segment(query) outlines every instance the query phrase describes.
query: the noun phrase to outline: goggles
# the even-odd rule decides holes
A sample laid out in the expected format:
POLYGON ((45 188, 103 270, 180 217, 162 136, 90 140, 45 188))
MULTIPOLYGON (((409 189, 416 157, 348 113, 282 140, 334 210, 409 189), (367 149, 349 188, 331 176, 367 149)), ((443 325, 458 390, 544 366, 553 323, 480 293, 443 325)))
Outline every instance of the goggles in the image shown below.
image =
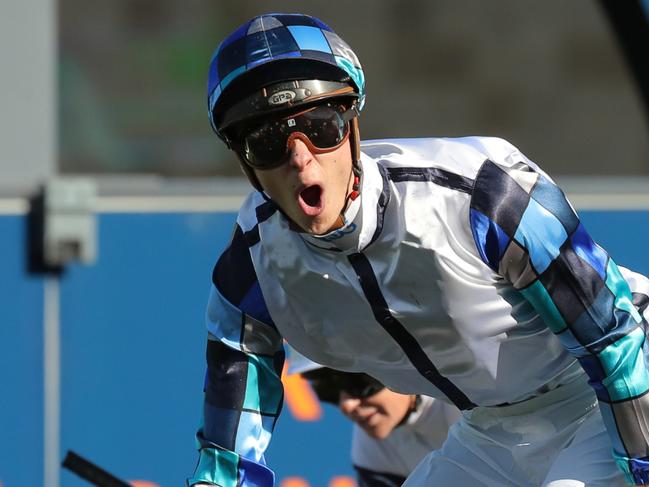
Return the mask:
POLYGON ((327 368, 322 368, 306 372, 301 374, 304 378, 308 380, 314 391, 321 401, 338 405, 340 393, 344 391, 350 396, 355 398, 362 399, 369 397, 384 389, 384 385, 369 375, 362 373, 356 373, 342 372, 327 368))
POLYGON ((310 151, 315 154, 330 152, 339 148, 349 137, 349 121, 358 114, 357 108, 353 104, 348 110, 344 105, 328 103, 309 108, 303 111, 286 117, 268 120, 243 135, 241 139, 242 145, 240 152, 245 163, 255 169, 270 169, 278 167, 288 160, 291 145, 296 138, 305 143, 310 151))

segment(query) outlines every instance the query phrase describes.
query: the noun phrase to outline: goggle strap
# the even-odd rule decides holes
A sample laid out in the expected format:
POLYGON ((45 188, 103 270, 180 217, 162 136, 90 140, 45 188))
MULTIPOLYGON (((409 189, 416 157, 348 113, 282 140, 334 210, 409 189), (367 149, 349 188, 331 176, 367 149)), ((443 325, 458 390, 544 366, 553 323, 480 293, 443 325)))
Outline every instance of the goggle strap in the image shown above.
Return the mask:
POLYGON ((342 120, 346 123, 350 122, 354 117, 358 117, 360 114, 357 107, 355 101, 350 108, 341 114, 341 116, 342 120))

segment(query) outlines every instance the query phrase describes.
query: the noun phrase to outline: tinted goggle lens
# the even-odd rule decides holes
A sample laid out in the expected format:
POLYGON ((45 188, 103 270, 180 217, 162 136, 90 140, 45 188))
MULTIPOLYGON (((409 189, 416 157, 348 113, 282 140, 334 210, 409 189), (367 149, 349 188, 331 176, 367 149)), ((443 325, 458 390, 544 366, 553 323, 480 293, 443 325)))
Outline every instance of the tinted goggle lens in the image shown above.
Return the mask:
POLYGON ((331 369, 323 368, 301 374, 308 380, 319 399, 324 402, 332 403, 337 405, 339 402, 340 393, 344 391, 351 397, 362 399, 372 396, 384 388, 384 385, 367 374, 359 373, 351 373, 336 371, 331 369))
POLYGON ((355 107, 346 111, 344 106, 327 104, 314 107, 288 117, 266 121, 243 136, 243 156, 247 164, 254 168, 266 169, 278 166, 285 162, 292 138, 300 138, 315 153, 327 152, 335 149, 344 142, 349 132, 349 126, 348 121, 356 115, 355 107))

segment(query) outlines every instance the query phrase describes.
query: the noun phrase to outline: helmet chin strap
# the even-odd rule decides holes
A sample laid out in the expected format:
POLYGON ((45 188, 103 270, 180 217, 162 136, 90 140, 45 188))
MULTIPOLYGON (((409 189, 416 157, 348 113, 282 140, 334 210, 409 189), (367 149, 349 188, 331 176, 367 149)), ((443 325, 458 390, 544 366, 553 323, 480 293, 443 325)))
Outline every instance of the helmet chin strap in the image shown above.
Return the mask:
POLYGON ((358 119, 355 118, 350 121, 350 144, 352 161, 350 175, 350 180, 353 178, 352 188, 346 197, 340 213, 336 221, 330 230, 334 230, 343 227, 351 218, 346 218, 345 213, 350 207, 352 202, 360 196, 362 171, 359 161, 360 157, 360 143, 358 123, 358 119))
POLYGON ((356 161, 352 161, 352 168, 350 172, 350 179, 353 179, 352 188, 346 197, 340 213, 334 224, 332 226, 329 231, 341 228, 347 224, 354 217, 347 218, 346 214, 353 202, 357 199, 360 194, 360 184, 362 171, 356 161))

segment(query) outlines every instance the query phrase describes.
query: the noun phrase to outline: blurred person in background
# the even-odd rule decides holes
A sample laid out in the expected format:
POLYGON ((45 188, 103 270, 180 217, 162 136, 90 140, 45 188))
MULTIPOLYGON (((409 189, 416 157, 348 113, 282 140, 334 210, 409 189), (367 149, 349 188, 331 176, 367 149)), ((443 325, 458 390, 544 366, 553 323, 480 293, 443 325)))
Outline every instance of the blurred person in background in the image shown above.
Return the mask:
POLYGON ((268 14, 249 20, 221 43, 210 62, 207 109, 214 132, 238 155, 243 170, 254 188, 240 209, 231 243, 216 263, 207 313, 208 344, 203 423, 197 434, 200 457, 190 484, 272 486, 275 477, 263 458, 282 405, 281 373, 284 357, 282 338, 306 357, 331 369, 367 373, 392 390, 407 395, 427 395, 453 404, 463 413, 441 448, 427 455, 406 480, 405 486, 614 486, 649 483, 649 375, 645 358, 646 307, 649 300, 648 279, 619 266, 592 240, 563 193, 543 170, 507 141, 486 137, 402 139, 360 142, 358 117, 365 102, 365 75, 353 50, 322 21, 305 15, 268 14))
POLYGON ((307 380, 320 400, 334 405, 354 423, 351 444, 351 460, 356 473, 359 487, 399 487, 414 468, 428 453, 441 447, 446 438, 449 427, 459 419, 461 412, 454 406, 427 396, 410 394, 406 395, 393 392, 368 374, 342 372, 318 365, 289 347, 289 374, 299 374, 307 380))

